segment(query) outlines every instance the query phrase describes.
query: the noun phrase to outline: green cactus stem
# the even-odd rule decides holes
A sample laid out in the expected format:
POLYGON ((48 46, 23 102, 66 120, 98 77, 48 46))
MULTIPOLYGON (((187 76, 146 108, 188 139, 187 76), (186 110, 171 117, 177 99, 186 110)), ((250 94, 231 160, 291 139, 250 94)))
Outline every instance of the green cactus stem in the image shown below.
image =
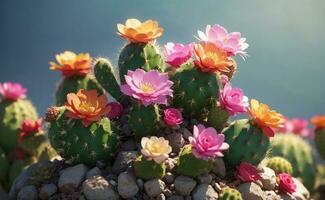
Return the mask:
POLYGON ((8 160, 6 155, 4 151, 0 148, 0 184, 2 181, 2 183, 6 181, 7 177, 8 169, 9 171, 9 160, 8 160))
POLYGON ((271 158, 267 161, 267 167, 268 167, 274 170, 276 174, 282 173, 286 173, 291 175, 293 171, 292 166, 289 161, 284 158, 276 156, 271 158))
POLYGON ((220 195, 218 200, 243 200, 243 199, 240 192, 238 190, 228 187, 224 187, 226 188, 222 188, 220 195))
POLYGON ((142 155, 138 157, 133 161, 133 166, 135 174, 137 177, 148 180, 148 179, 157 178, 162 178, 165 176, 166 170, 166 165, 164 162, 160 164, 157 163, 153 160, 146 160, 142 155))
POLYGON ((210 126, 214 127, 217 131, 222 131, 222 130, 226 125, 230 116, 228 112, 219 106, 216 105, 215 104, 209 112, 207 122, 209 125, 210 126))
POLYGON ((325 160, 325 129, 320 129, 315 131, 315 139, 314 139, 316 146, 317 149, 322 158, 325 160))

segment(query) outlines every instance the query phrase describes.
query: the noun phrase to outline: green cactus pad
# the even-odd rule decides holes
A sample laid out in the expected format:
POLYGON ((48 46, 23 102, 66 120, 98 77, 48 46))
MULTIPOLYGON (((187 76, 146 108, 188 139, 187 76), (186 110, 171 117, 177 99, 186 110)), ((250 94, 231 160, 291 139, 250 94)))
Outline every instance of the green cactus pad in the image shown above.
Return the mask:
POLYGON ((26 158, 28 159, 20 160, 14 160, 10 167, 8 178, 9 180, 9 185, 11 186, 15 180, 20 174, 20 173, 35 161, 31 158, 26 158))
POLYGON ((208 115, 208 119, 207 121, 209 125, 213 127, 218 131, 222 131, 222 130, 225 126, 226 125, 228 120, 230 116, 228 112, 220 107, 218 106, 213 106, 211 110, 210 110, 208 115))
POLYGON ((102 58, 98 59, 97 59, 94 70, 95 76, 97 80, 100 84, 106 91, 106 92, 110 94, 114 99, 119 100, 122 95, 122 93, 120 90, 120 86, 117 80, 115 75, 113 66, 112 66, 111 62, 106 59, 102 58))
POLYGON ((139 68, 143 68, 144 70, 148 71, 152 69, 156 69, 160 71, 164 71, 165 66, 162 57, 159 52, 157 47, 156 47, 152 44, 132 43, 128 43, 122 50, 120 54, 118 62, 120 79, 123 84, 125 82, 124 75, 126 75, 128 70, 132 70, 133 71, 139 68))
POLYGON ((272 146, 272 150, 271 152, 272 156, 278 156, 282 157, 286 159, 291 163, 293 170, 292 176, 297 177, 302 179, 303 184, 310 190, 312 190, 315 182, 316 171, 316 165, 314 155, 311 147, 308 142, 304 141, 301 137, 290 133, 284 134, 278 134, 271 140, 272 146))
POLYGON ((174 83, 173 87, 174 93, 174 97, 172 103, 173 107, 181 108, 184 115, 188 117, 195 118, 199 120, 207 117, 208 113, 215 104, 218 99, 219 91, 218 76, 213 73, 205 73, 193 67, 187 67, 182 70, 178 71, 170 78, 174 83))
POLYGON ((276 156, 271 158, 267 161, 267 167, 268 167, 274 170, 276 174, 282 173, 286 173, 291 175, 293 171, 292 167, 289 161, 284 158, 276 156))
POLYGON ((160 164, 159 164, 152 160, 146 160, 142 155, 138 157, 133 161, 133 166, 135 174, 137 177, 148 180, 148 179, 157 178, 162 178, 165 176, 166 170, 166 166, 164 162, 160 164))
POLYGON ((9 168, 9 162, 6 155, 4 151, 0 148, 0 183, 6 181, 7 175, 9 168))
POLYGON ((21 126, 24 120, 27 119, 36 120, 38 117, 37 111, 29 100, 24 99, 20 99, 16 101, 6 100, 2 100, 0 103, 0 145, 7 154, 16 148, 17 135, 20 131, 21 126))
POLYGON ((240 192, 238 190, 228 187, 224 187, 226 188, 222 188, 220 195, 218 200, 243 200, 243 199, 240 192))
POLYGON ((103 94, 104 92, 100 85, 97 82, 91 75, 87 75, 85 76, 73 76, 62 80, 57 89, 55 94, 56 100, 56 104, 57 106, 61 106, 65 104, 67 100, 67 94, 70 93, 75 93, 79 91, 81 89, 89 90, 96 89, 98 93, 99 94, 103 94))
POLYGON ((157 132, 159 128, 159 120, 160 118, 158 108, 157 106, 148 106, 146 107, 137 103, 133 103, 133 105, 130 109, 129 118, 129 127, 130 129, 134 134, 137 140, 141 140, 142 137, 155 135, 157 132))
POLYGON ((234 122, 226 129, 223 132, 225 136, 225 140, 230 146, 229 150, 225 154, 224 159, 228 167, 233 168, 239 165, 241 161, 245 161, 250 163, 254 165, 258 165, 265 157, 270 147, 270 141, 268 137, 263 134, 262 130, 255 126, 250 124, 249 120, 245 119, 241 119, 243 120, 238 120, 234 122))
POLYGON ((179 153, 179 157, 177 165, 177 169, 178 173, 182 175, 187 176, 195 177, 201 174, 208 173, 212 170, 213 164, 212 160, 207 161, 200 159, 196 158, 192 153, 192 149, 191 145, 185 145, 180 151, 179 153))
POLYGON ((325 160, 325 129, 322 129, 315 131, 315 140, 314 138, 316 146, 316 147, 319 153, 324 160, 325 160))
POLYGON ((118 129, 111 123, 109 119, 105 117, 100 121, 92 123, 89 127, 84 127, 81 120, 74 120, 70 119, 65 116, 65 108, 60 108, 61 112, 56 121, 50 123, 48 133, 51 144, 58 154, 69 161, 74 164, 83 163, 90 166, 94 166, 98 160, 102 160, 106 161, 110 159, 114 155, 118 145, 118 129))

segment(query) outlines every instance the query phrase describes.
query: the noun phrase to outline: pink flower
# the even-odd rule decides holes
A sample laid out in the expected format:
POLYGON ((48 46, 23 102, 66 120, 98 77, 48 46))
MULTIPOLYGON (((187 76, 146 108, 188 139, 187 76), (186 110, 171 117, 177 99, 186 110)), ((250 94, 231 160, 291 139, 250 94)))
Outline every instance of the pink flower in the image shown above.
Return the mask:
POLYGON ((308 127, 309 121, 301 118, 293 118, 291 119, 286 119, 285 124, 284 122, 284 127, 278 131, 280 131, 286 133, 293 133, 304 137, 308 137, 312 139, 314 138, 314 133, 308 127))
POLYGON ((167 73, 160 73, 156 70, 151 70, 147 72, 141 69, 137 69, 134 71, 128 71, 127 75, 125 75, 126 84, 121 86, 121 90, 124 94, 132 97, 138 100, 145 106, 153 104, 162 104, 167 105, 167 97, 172 95, 173 92, 171 87, 174 83, 167 78, 169 78, 167 73))
POLYGON ((226 84, 222 90, 220 91, 219 98, 220 106, 226 110, 230 115, 235 115, 239 113, 245 113, 249 105, 248 99, 247 97, 243 95, 243 91, 239 88, 232 88, 231 84, 230 83, 226 83, 226 84))
POLYGON ((21 98, 25 98, 26 97, 27 89, 22 86, 22 85, 18 83, 8 82, 3 82, 5 83, 0 83, 0 93, 3 97, 4 99, 17 100, 21 98))
POLYGON ((239 179, 244 182, 253 182, 261 179, 259 172, 255 166, 247 162, 244 161, 243 160, 237 168, 237 170, 235 174, 236 178, 239 179))
POLYGON ((173 108, 169 108, 164 110, 164 121, 167 125, 171 126, 175 126, 180 124, 183 123, 183 118, 181 112, 177 109, 173 108))
POLYGON ((182 64, 189 60, 192 57, 193 53, 193 44, 184 45, 179 43, 174 43, 170 42, 163 46, 163 51, 165 58, 166 63, 170 64, 173 67, 177 68, 182 64))
POLYGON ((200 40, 207 41, 215 43, 218 47, 223 49, 227 52, 229 56, 234 56, 237 54, 244 58, 248 55, 247 54, 244 50, 248 48, 249 45, 245 42, 247 38, 241 38, 241 33, 237 32, 234 32, 228 33, 226 29, 220 25, 216 24, 211 27, 211 25, 207 25, 206 29, 206 33, 201 32, 203 31, 198 31, 198 35, 200 40))
POLYGON ((111 119, 119 118, 122 115, 123 111, 123 107, 120 103, 116 102, 111 102, 108 104, 110 108, 110 110, 108 114, 108 118, 111 119))
POLYGON ((221 74, 220 77, 220 81, 223 87, 224 86, 229 82, 229 79, 227 75, 221 74))
POLYGON ((21 129, 20 137, 22 138, 27 137, 37 132, 42 131, 41 125, 42 121, 42 120, 40 117, 39 119, 34 121, 35 120, 25 119, 23 122, 21 129))
POLYGON ((230 147, 229 146, 228 144, 224 142, 224 135, 222 134, 218 134, 216 130, 212 127, 206 128, 201 124, 197 126, 194 125, 193 132, 193 136, 195 137, 189 137, 189 140, 192 146, 192 152, 195 157, 200 159, 207 160, 212 159, 216 157, 222 157, 223 155, 222 151, 226 150, 230 147))
POLYGON ((293 193, 296 191, 296 187, 297 187, 294 181, 290 175, 285 173, 281 173, 279 174, 278 175, 278 182, 280 190, 286 193, 292 194, 293 193))

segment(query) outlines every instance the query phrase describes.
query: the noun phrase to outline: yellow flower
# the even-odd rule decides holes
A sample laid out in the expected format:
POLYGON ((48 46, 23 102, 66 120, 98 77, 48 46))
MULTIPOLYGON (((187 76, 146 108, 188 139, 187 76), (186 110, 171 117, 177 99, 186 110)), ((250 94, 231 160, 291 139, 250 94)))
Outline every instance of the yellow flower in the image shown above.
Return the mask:
POLYGON ((148 137, 144 137, 142 138, 141 143, 142 148, 141 153, 149 160, 154 160, 155 162, 159 164, 161 163, 169 157, 169 155, 167 154, 171 153, 172 149, 170 145, 169 146, 169 141, 164 139, 163 137, 159 137, 153 136, 149 138, 148 137))
POLYGON ((255 124, 260 127, 263 131, 263 133, 269 137, 273 137, 274 133, 273 129, 275 129, 282 128, 285 121, 283 116, 279 113, 274 110, 270 110, 270 108, 265 104, 259 103, 257 100, 253 99, 251 101, 251 107, 248 111, 249 114, 252 119, 253 124, 255 124))
POLYGON ((125 24, 125 25, 121 24, 117 24, 118 32, 117 34, 124 38, 129 40, 130 42, 137 43, 147 43, 159 37, 163 34, 163 28, 159 27, 158 22, 153 20, 148 20, 144 22, 143 23, 136 19, 128 19, 125 24))

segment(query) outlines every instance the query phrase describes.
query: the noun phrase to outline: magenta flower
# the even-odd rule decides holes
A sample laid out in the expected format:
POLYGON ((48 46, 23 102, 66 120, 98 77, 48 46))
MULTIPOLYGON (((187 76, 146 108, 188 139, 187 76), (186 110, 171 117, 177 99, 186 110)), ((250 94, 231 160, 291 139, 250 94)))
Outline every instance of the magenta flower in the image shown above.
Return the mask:
POLYGON ((201 32, 203 31, 198 31, 198 36, 200 40, 212 42, 216 44, 219 47, 223 49, 227 52, 229 56, 234 56, 238 54, 242 57, 245 58, 248 54, 243 50, 247 49, 249 45, 245 42, 246 38, 241 38, 241 33, 237 32, 233 32, 229 33, 228 32, 223 26, 216 24, 212 26, 211 25, 207 25, 206 29, 206 33, 201 32))
POLYGON ((22 85, 18 83, 8 82, 3 82, 5 83, 0 83, 0 93, 3 97, 4 99, 17 100, 26 97, 27 89, 22 86, 22 85))
POLYGON ((261 175, 260 177, 259 172, 255 166, 247 162, 242 161, 238 167, 237 166, 237 171, 235 173, 236 178, 244 182, 253 182, 261 179, 261 175))
POLYGON ((123 111, 123 107, 120 103, 116 102, 111 102, 108 104, 110 108, 110 110, 108 114, 108 118, 111 119, 119 118, 122 115, 123 111))
POLYGON ((285 173, 282 173, 278 174, 278 182, 280 190, 284 192, 285 193, 291 194, 295 192, 297 187, 294 181, 290 175, 285 173))
POLYGON ((121 90, 124 94, 132 97, 138 100, 145 106, 153 104, 162 104, 167 105, 167 97, 172 95, 173 92, 171 87, 174 83, 167 78, 169 78, 167 73, 160 73, 156 70, 151 70, 147 72, 141 69, 137 69, 134 71, 128 71, 127 75, 125 75, 126 84, 121 86, 121 90))
POLYGON ((167 125, 171 126, 175 126, 180 124, 183 123, 183 118, 181 112, 177 109, 173 108, 169 108, 164 110, 164 121, 167 125))
POLYGON ((163 51, 165 58, 165 62, 171 65, 172 67, 177 68, 182 64, 189 60, 192 57, 193 53, 193 44, 184 45, 179 43, 174 43, 170 42, 163 46, 163 51))
POLYGON ((216 130, 212 127, 206 128, 201 124, 200 124, 196 126, 194 124, 193 133, 193 137, 189 137, 189 140, 192 146, 192 152, 195 157, 200 159, 207 160, 212 159, 216 157, 222 157, 223 155, 222 151, 226 150, 230 147, 229 146, 228 144, 224 142, 224 135, 222 134, 218 134, 216 130))
POLYGON ((230 115, 235 115, 237 114, 246 112, 247 109, 249 105, 248 99, 247 97, 243 95, 243 91, 239 88, 232 88, 231 84, 230 83, 226 83, 224 87, 220 92, 219 97, 220 106, 226 110, 230 115))
POLYGON ((299 135, 303 137, 308 137, 312 139, 314 138, 314 132, 309 129, 308 127, 309 123, 308 120, 300 118, 294 118, 290 119, 286 119, 285 124, 284 122, 284 127, 278 131, 280 131, 286 133, 293 133, 299 135))

